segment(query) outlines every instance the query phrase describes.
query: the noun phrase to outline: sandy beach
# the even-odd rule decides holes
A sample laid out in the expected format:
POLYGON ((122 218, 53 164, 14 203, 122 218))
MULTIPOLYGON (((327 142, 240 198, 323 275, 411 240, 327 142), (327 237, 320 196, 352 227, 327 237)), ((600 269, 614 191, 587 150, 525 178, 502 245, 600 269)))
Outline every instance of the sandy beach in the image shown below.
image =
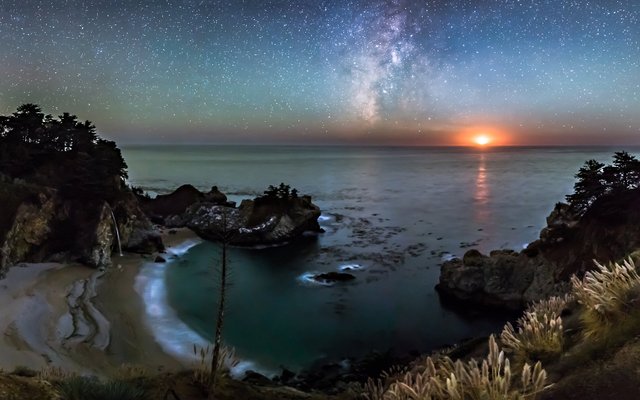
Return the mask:
MULTIPOLYGON (((5 279, 0 281, 0 332, 0 355, 0 368, 8 370, 21 366, 39 370, 48 366, 61 367, 65 370, 102 375, 111 375, 123 364, 140 366, 150 371, 178 370, 187 367, 184 362, 166 354, 154 339, 153 334, 145 323, 143 302, 134 287, 136 277, 144 262, 153 262, 156 255, 125 254, 121 257, 113 253, 113 266, 103 272, 82 265, 42 264, 21 264, 10 269, 5 279)), ((164 244, 169 248, 193 239, 197 236, 188 229, 162 230, 164 244)))

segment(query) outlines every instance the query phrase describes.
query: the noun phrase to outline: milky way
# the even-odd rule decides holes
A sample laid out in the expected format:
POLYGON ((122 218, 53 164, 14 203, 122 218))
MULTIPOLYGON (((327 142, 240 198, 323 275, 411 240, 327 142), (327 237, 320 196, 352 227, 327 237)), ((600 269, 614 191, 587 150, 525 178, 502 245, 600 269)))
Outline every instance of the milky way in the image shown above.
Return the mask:
POLYGON ((103 134, 126 142, 339 142, 411 144, 452 144, 459 133, 475 127, 503 132, 512 144, 640 143, 640 4, 636 1, 505 0, 499 1, 272 1, 23 1, 0 0, 0 112, 7 113, 23 102, 35 102, 51 113, 70 111, 95 122, 103 134))

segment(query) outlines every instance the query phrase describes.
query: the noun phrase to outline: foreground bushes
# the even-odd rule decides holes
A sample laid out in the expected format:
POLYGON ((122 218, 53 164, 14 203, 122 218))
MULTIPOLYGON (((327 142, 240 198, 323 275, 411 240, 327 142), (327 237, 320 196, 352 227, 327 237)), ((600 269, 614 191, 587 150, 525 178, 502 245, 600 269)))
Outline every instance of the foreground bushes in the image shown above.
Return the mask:
POLYGON ((544 387, 546 379, 546 374, 539 361, 533 368, 526 363, 517 376, 512 372, 509 360, 500 348, 492 335, 489 340, 489 355, 479 364, 475 359, 465 363, 459 360, 455 362, 448 357, 444 356, 438 359, 428 357, 425 363, 416 370, 407 373, 399 379, 387 385, 381 381, 376 382, 369 380, 365 397, 370 400, 437 400, 441 399, 458 400, 516 400, 533 399, 544 387))
POLYGON ((136 383, 118 380, 103 382, 94 377, 82 377, 76 376, 58 382, 56 385, 64 400, 143 400, 147 398, 145 389, 136 383))
POLYGON ((638 310, 633 306, 640 297, 640 279, 633 261, 629 259, 622 264, 617 263, 607 267, 596 262, 596 269, 586 273, 582 281, 573 275, 571 280, 574 295, 583 308, 580 314, 585 337, 600 339, 607 335, 615 325, 624 325, 629 322, 628 317, 638 310))
POLYGON ((591 355, 593 345, 606 346, 610 343, 621 343, 638 334, 640 327, 640 278, 633 261, 629 260, 604 266, 596 262, 596 269, 586 273, 583 279, 572 277, 572 292, 564 297, 554 297, 531 305, 517 322, 517 329, 510 323, 506 324, 500 336, 503 352, 492 335, 489 340, 489 354, 483 361, 455 361, 445 356, 438 358, 429 357, 410 371, 392 378, 388 375, 377 381, 370 380, 365 388, 364 398, 371 400, 533 400, 544 388, 547 375, 540 362, 552 363, 567 355, 567 335, 561 315, 570 308, 579 316, 580 326, 572 334, 574 346, 569 353, 574 360, 581 360, 581 353, 591 355), (505 356, 505 352, 513 355, 517 368, 512 369, 510 360, 505 356))
POLYGON ((531 305, 517 322, 517 331, 510 322, 505 325, 501 335, 501 342, 509 352, 514 354, 516 361, 521 362, 550 361, 558 357, 564 349, 564 332, 561 314, 573 297, 568 295, 563 297, 554 297, 531 305))

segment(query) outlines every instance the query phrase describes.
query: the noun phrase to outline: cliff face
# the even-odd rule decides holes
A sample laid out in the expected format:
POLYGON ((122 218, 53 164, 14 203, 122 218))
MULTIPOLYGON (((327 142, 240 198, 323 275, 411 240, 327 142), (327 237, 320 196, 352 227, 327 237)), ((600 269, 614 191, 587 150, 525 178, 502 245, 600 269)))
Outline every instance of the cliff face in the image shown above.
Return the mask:
POLYGON ((139 252, 151 252, 163 247, 159 235, 153 231, 151 223, 139 207, 134 195, 124 190, 111 207, 105 200, 82 201, 62 198, 56 190, 46 187, 31 185, 20 181, 12 182, 6 180, 0 182, 0 204, 6 205, 0 226, 0 275, 4 275, 10 266, 23 262, 64 261, 78 261, 94 267, 102 267, 110 265, 112 252, 118 250, 114 216, 117 223, 123 250, 139 252))
POLYGON ((596 201, 582 217, 573 216, 566 204, 559 203, 547 219, 547 226, 541 231, 540 239, 530 243, 523 252, 507 251, 495 251, 486 256, 475 250, 468 251, 462 259, 457 259, 444 263, 441 268, 440 282, 436 287, 443 296, 478 304, 518 309, 530 302, 539 300, 567 291, 568 280, 572 274, 580 275, 594 267, 593 260, 608 262, 620 260, 640 248, 640 188, 612 196, 604 197, 596 201))

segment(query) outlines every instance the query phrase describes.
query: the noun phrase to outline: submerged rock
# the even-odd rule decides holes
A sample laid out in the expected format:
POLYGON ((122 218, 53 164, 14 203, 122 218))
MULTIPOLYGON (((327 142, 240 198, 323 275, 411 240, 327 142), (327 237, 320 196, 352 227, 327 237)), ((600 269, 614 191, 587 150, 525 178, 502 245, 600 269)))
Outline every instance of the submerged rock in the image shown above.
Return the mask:
POLYGON ((348 273, 342 272, 326 272, 328 273, 323 273, 313 276, 313 279, 319 282, 324 283, 346 282, 347 281, 355 280, 357 278, 353 275, 348 273))

